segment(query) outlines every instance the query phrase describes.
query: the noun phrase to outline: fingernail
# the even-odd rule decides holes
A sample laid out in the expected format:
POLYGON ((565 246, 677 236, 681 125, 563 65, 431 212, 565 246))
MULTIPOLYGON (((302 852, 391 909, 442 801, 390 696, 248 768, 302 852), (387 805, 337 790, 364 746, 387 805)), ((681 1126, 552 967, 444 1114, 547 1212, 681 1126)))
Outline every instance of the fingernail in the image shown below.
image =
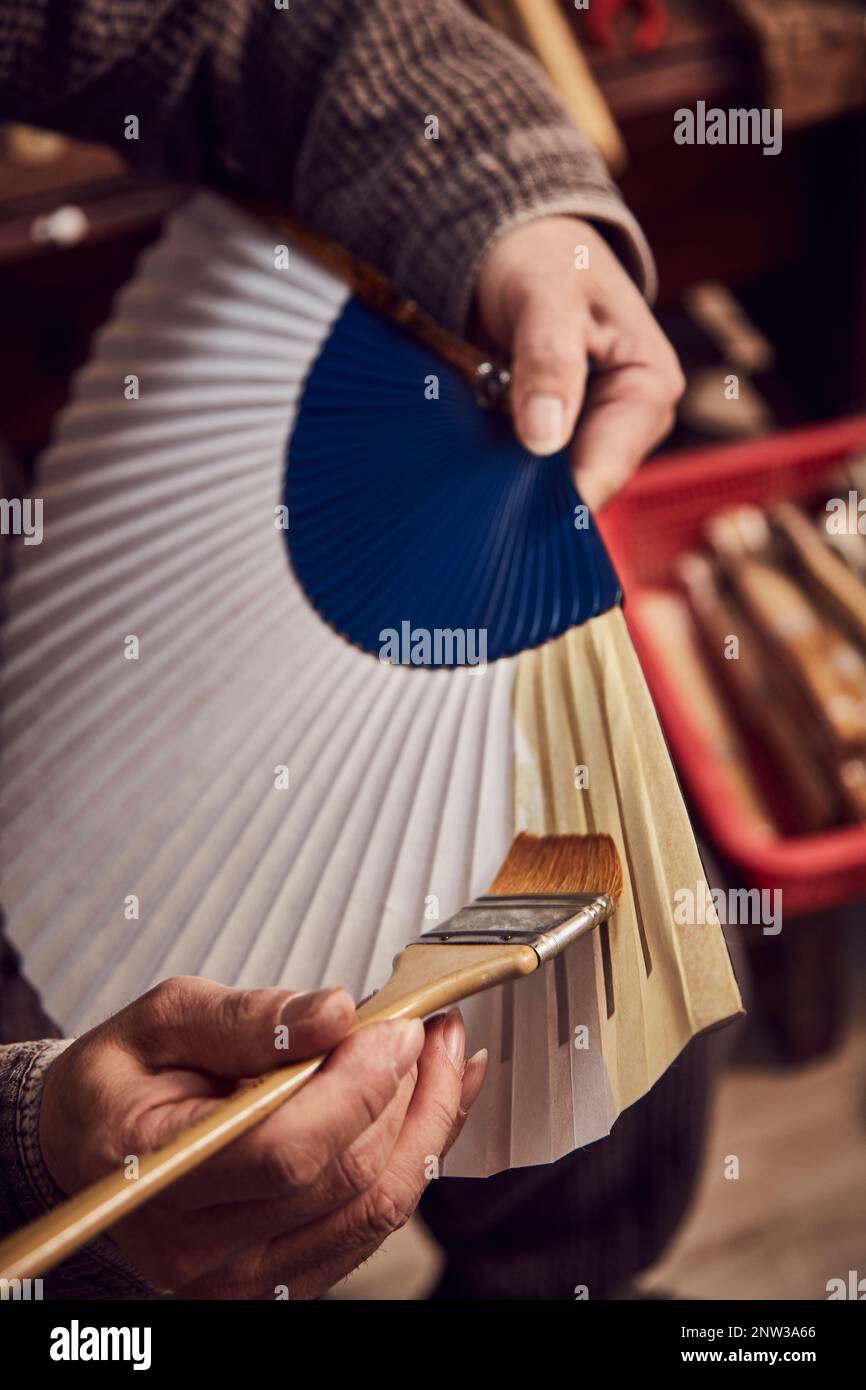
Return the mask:
POLYGON ((535 453, 545 455, 553 453, 565 446, 565 411, 563 401, 555 396, 538 394, 528 397, 522 416, 522 435, 525 443, 535 453))
POLYGON ((404 1074, 417 1060, 425 1039, 424 1023, 417 1019, 402 1019, 387 1025, 393 1030, 392 1034, 396 1042, 396 1061, 399 1075, 404 1074))
POLYGON ((459 1010, 453 1008, 448 1014, 445 1021, 443 1032, 444 1045, 449 1059, 456 1070, 462 1075, 465 1052, 465 1033, 461 1016, 459 1010))
POLYGON ((303 1021, 307 1021, 320 1012, 328 1000, 339 994, 343 993, 342 987, 332 987, 316 991, 303 991, 296 994, 288 1001, 281 1011, 280 1020, 282 1024, 287 1026, 296 1025, 303 1021))
POLYGON ((466 1118, 479 1093, 483 1079, 483 1075, 476 1081, 473 1072, 483 1072, 488 1056, 487 1048, 482 1048, 469 1059, 464 1070, 464 1083, 462 1100, 466 1102, 460 1106, 459 1113, 462 1119, 466 1118), (468 1100, 467 1097, 467 1078, 468 1080, 468 1100))

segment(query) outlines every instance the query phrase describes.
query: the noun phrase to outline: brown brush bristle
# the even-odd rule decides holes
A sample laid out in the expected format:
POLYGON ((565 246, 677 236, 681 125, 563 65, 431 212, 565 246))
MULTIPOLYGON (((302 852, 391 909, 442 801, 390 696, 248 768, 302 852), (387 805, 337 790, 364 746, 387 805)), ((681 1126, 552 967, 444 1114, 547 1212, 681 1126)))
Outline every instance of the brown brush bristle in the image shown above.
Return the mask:
POLYGON ((618 853, 612 838, 606 834, 575 834, 538 836, 522 832, 514 841, 488 893, 492 895, 555 893, 608 893, 617 903, 623 890, 623 873, 618 853))

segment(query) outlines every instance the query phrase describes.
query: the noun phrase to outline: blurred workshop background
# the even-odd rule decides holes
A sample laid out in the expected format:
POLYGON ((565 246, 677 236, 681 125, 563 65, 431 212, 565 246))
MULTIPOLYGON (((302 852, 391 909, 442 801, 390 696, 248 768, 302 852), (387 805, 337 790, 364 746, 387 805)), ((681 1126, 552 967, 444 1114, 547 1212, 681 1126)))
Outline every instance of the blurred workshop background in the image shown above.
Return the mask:
MULTIPOLYGON (((624 582, 630 623, 702 842, 712 883, 723 890, 764 890, 766 906, 782 891, 783 930, 767 931, 768 918, 732 929, 749 1007, 717 1095, 702 1174, 687 1218, 671 1248, 642 1281, 643 1292, 698 1298, 821 1299, 842 1279, 853 1298, 866 1271, 866 952, 863 917, 866 883, 866 2, 856 0, 473 0, 478 12, 537 54, 571 110, 602 150, 653 247, 660 274, 659 318, 680 354, 689 381, 674 434, 601 521, 624 582), (678 144, 675 112, 702 108, 783 110, 783 148, 771 156, 758 144, 678 144)), ((0 128, 0 428, 4 497, 20 493, 114 295, 185 189, 131 176, 112 152, 25 127, 0 128)), ((436 1280, 438 1254, 416 1220, 332 1297, 421 1298, 436 1280)))

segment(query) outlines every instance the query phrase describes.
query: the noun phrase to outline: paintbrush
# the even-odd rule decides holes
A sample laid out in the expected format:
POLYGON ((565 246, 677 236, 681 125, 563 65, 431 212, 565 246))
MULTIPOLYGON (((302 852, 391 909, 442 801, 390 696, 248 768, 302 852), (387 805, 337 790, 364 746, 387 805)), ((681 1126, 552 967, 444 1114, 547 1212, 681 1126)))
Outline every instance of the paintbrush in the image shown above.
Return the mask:
MULTIPOLYGON (((536 836, 523 833, 516 838, 490 889, 441 926, 426 932, 397 955, 389 982, 358 1009, 356 1028, 397 1018, 422 1018, 501 983, 530 974, 612 916, 623 887, 622 869, 613 840, 607 834, 536 836)), ((138 1179, 130 1181, 123 1172, 110 1173, 0 1243, 0 1278, 26 1278, 40 1275, 223 1148, 281 1106, 317 1073, 328 1053, 268 1073, 214 1108, 209 1115, 141 1159, 138 1179)))
MULTIPOLYGON (((570 458, 534 459, 517 442, 506 411, 480 408, 456 361, 427 345, 404 302, 390 321, 368 306, 360 276, 315 262, 286 227, 276 232, 208 192, 178 211, 120 303, 40 471, 40 495, 54 520, 42 546, 20 547, 4 639, 2 769, 4 910, 29 975, 70 1032, 84 1031, 165 975, 204 974, 233 986, 265 981, 313 989, 340 979, 358 1000, 383 979, 423 901, 462 904, 479 865, 500 863, 518 828, 543 833, 612 832, 633 886, 616 919, 532 980, 470 1001, 470 1032, 491 1045, 486 1091, 448 1159, 451 1173, 474 1177, 556 1159, 609 1133, 617 1115, 643 1095, 696 1033, 739 1014, 740 1000, 719 926, 671 917, 675 893, 705 877, 672 766, 620 605, 620 588, 597 528, 570 482, 570 458), (118 344, 129 361, 160 365, 143 412, 129 409, 115 390, 118 344), (150 654, 118 679, 118 632, 150 654), (569 1046, 573 1019, 586 1025, 589 1046, 569 1046)), ((504 382, 487 355, 463 363, 488 405, 504 382)))

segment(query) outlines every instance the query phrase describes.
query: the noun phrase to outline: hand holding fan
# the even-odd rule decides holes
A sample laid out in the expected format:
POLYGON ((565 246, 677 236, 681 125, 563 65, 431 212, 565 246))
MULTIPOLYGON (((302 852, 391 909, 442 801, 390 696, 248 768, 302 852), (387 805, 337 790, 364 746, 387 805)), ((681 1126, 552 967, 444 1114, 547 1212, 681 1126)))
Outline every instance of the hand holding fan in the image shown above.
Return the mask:
POLYGON ((295 247, 278 269, 272 230, 221 198, 203 193, 174 216, 160 244, 147 255, 99 339, 40 471, 45 542, 20 552, 4 638, 4 894, 12 935, 48 1007, 69 1031, 84 1028, 167 974, 199 973, 233 984, 344 982, 359 998, 382 982, 398 949, 478 896, 519 831, 612 835, 627 876, 615 927, 590 934, 549 970, 474 998, 465 1009, 470 1047, 489 1046, 492 1073, 448 1167, 471 1176, 555 1158, 606 1133, 621 1109, 646 1091, 694 1033, 738 1012, 739 999, 718 925, 674 926, 673 893, 703 876, 676 782, 618 606, 616 581, 591 521, 579 528, 566 460, 536 461, 515 445, 507 418, 477 405, 474 390, 436 354, 357 301, 345 281, 295 247), (381 662, 382 631, 487 631, 487 664, 381 662), (428 376, 439 377, 439 400, 425 395, 428 376))

